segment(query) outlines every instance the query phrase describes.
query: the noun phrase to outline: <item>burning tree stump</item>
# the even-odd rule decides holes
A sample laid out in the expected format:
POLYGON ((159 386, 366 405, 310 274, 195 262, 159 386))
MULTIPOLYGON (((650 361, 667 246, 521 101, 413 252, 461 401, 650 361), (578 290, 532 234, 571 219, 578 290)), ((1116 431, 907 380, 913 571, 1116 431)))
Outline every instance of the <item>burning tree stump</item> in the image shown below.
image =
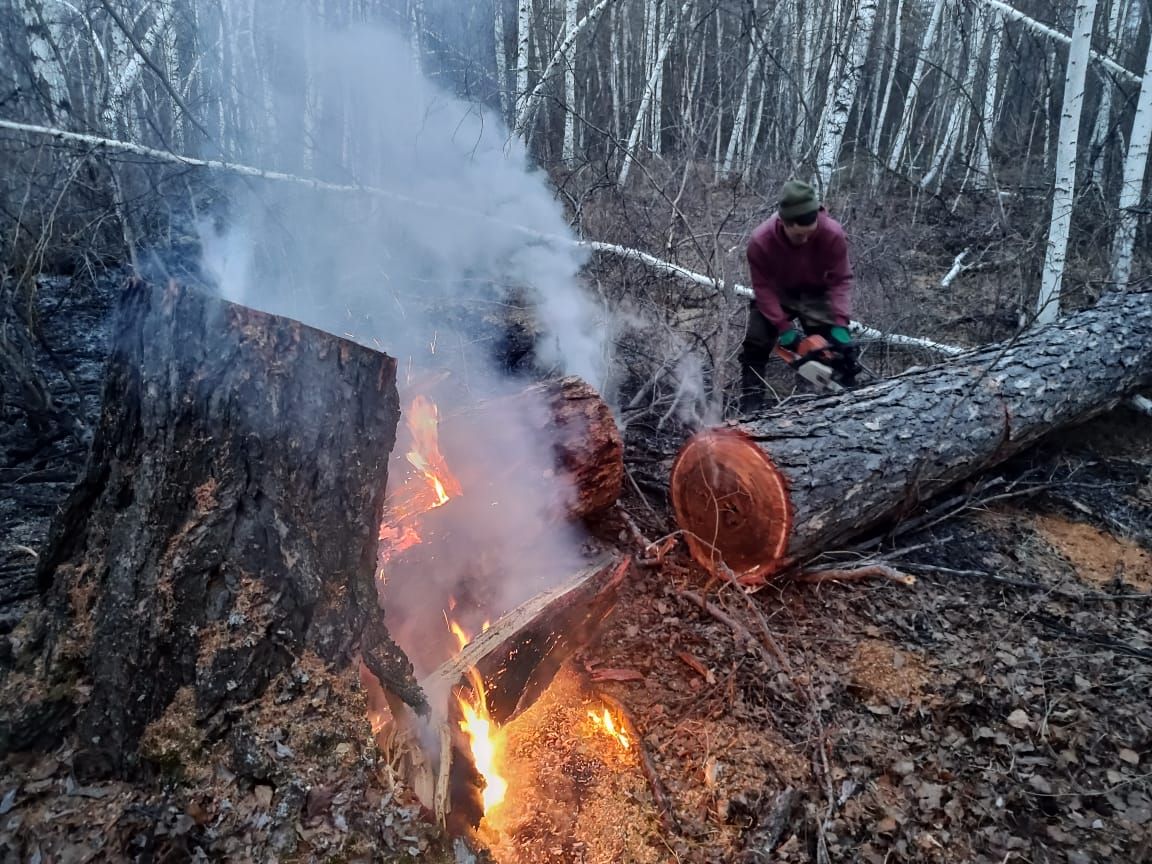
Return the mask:
POLYGON ((697 560, 711 568, 722 560, 744 583, 753 585, 864 532, 899 521, 929 497, 1012 456, 1057 429, 1101 414, 1152 380, 1152 293, 1109 295, 1099 305, 1004 344, 995 345, 840 396, 818 398, 752 416, 733 426, 702 431, 685 443, 674 458, 667 453, 657 458, 657 472, 668 476, 675 515, 697 560))
POLYGON ((392 642, 382 622, 373 580, 378 531, 399 410, 393 358, 314 329, 173 286, 161 289, 137 282, 126 289, 106 378, 103 407, 87 470, 53 527, 37 576, 52 610, 34 687, 8 688, 4 749, 20 749, 59 736, 74 718, 91 775, 130 770, 140 759, 138 749, 147 727, 180 702, 185 717, 210 740, 219 737, 296 659, 313 658, 328 669, 353 671, 357 654, 390 690, 421 711, 426 707, 406 657, 392 642))

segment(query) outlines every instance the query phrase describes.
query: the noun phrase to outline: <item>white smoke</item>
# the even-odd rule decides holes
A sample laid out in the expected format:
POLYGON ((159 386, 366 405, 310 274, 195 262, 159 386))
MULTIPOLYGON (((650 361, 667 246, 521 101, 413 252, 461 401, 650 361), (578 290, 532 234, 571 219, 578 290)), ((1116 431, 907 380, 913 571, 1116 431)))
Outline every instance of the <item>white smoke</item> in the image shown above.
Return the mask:
MULTIPOLYGON (((509 305, 527 298, 539 362, 604 388, 608 364, 605 327, 579 280, 584 258, 542 173, 532 169, 523 145, 493 112, 445 92, 416 71, 409 45, 390 30, 361 26, 335 31, 296 22, 271 29, 277 68, 285 71, 272 92, 246 92, 253 111, 250 134, 223 137, 236 143, 230 157, 335 183, 386 190, 388 195, 327 191, 290 184, 238 181, 229 198, 229 212, 202 226, 203 268, 231 301, 282 315, 384 351, 399 359, 401 402, 418 393, 434 397, 444 414, 521 390, 500 367, 500 333, 509 305)), ((425 674, 453 643, 443 618, 450 602, 474 633, 481 623, 570 575, 581 562, 581 531, 547 516, 569 492, 555 476, 551 438, 541 417, 546 407, 526 399, 509 399, 457 421, 445 444, 449 465, 462 482, 463 496, 428 514, 419 529, 425 541, 390 571, 384 599, 389 630, 425 674)), ((396 491, 410 472, 401 449, 392 460, 388 490, 396 491)))
POLYGON ((578 276, 588 254, 577 246, 544 174, 533 169, 524 146, 492 111, 443 91, 415 70, 409 45, 389 29, 363 27, 319 34, 290 29, 278 33, 277 48, 287 67, 306 62, 312 70, 303 93, 276 92, 266 103, 275 112, 250 137, 239 141, 240 156, 278 168, 308 167, 309 174, 323 180, 387 190, 391 197, 252 183, 236 188, 238 210, 221 237, 206 231, 205 267, 218 278, 224 295, 235 302, 286 315, 338 334, 378 341, 396 355, 413 355, 445 329, 461 330, 465 338, 477 335, 472 328, 435 319, 437 301, 469 301, 481 315, 515 291, 535 306, 539 361, 603 387, 607 367, 603 325, 578 276), (238 247, 260 247, 264 259, 245 251, 238 259, 218 256, 238 247), (279 140, 287 128, 313 137, 311 141, 279 140))

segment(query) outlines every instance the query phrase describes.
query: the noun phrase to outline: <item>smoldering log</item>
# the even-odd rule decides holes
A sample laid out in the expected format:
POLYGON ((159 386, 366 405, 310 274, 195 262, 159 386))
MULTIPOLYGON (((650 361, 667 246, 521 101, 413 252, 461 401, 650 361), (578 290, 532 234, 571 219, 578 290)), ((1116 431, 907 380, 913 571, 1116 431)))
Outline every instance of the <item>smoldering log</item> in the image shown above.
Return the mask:
POLYGON ((1015 455, 1051 433, 1106 412, 1152 380, 1152 292, 1107 295, 1095 306, 1001 344, 992 345, 852 392, 795 403, 694 435, 675 453, 658 454, 649 471, 668 478, 674 513, 696 558, 712 568, 722 561, 746 584, 754 585, 857 536, 900 522, 936 494, 1015 455))
MULTIPOLYGON (((103 408, 85 473, 54 523, 37 574, 52 611, 43 657, 45 694, 65 691, 72 710, 49 712, 54 721, 73 714, 95 773, 128 771, 138 762, 137 746, 147 724, 161 715, 181 689, 192 688, 196 722, 209 736, 223 734, 230 720, 297 657, 310 652, 335 669, 347 669, 360 653, 377 677, 414 707, 425 708, 409 662, 384 629, 373 580, 378 532, 399 411, 395 359, 291 320, 245 308, 174 284, 160 287, 134 280, 122 297, 103 393, 103 408)), ((29 729, 8 728, 7 746, 27 744, 29 729)))
POLYGON ((537 595, 507 613, 419 683, 433 704, 430 714, 441 721, 437 732, 420 734, 420 720, 386 690, 397 732, 405 738, 407 779, 425 805, 454 834, 476 828, 483 814, 481 778, 475 772, 464 735, 459 734, 460 710, 456 693, 463 692, 475 700, 478 682, 482 684, 484 701, 490 720, 499 727, 511 721, 536 701, 571 655, 588 644, 614 606, 620 587, 631 571, 632 559, 608 555, 590 563, 556 588, 537 595), (441 749, 436 753, 430 751, 429 740, 441 749))
POLYGON ((501 412, 524 419, 540 440, 552 442, 553 465, 549 469, 557 475, 564 490, 561 512, 554 514, 558 518, 584 519, 605 511, 616 503, 622 490, 624 475, 623 440, 609 406, 592 386, 576 375, 533 384, 514 396, 486 401, 445 418, 441 431, 451 465, 453 450, 468 451, 466 445, 473 419, 481 412, 501 412))
POLYGON ((618 560, 615 556, 608 556, 585 567, 557 588, 534 597, 509 612, 467 644, 457 656, 443 664, 431 675, 421 681, 421 687, 427 693, 442 692, 459 684, 470 685, 468 669, 476 669, 484 682, 486 700, 490 715, 499 726, 515 718, 538 698, 567 659, 594 637, 601 623, 614 606, 619 588, 629 570, 631 559, 618 560))

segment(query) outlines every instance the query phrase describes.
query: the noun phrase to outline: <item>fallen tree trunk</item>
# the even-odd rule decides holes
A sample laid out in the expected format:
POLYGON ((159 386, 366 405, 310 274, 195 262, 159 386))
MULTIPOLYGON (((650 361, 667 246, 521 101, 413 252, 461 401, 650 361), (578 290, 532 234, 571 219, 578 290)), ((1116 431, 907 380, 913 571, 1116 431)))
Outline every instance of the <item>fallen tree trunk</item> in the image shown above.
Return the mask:
POLYGON ((669 476, 673 509, 694 556, 707 567, 728 566, 744 584, 754 585, 868 531, 899 521, 935 494, 1018 453, 1053 431, 1103 413, 1152 380, 1152 293, 1107 295, 1097 306, 1003 344, 994 345, 842 395, 816 398, 767 411, 730 425, 694 434, 675 454, 665 453, 656 460, 657 475, 669 476))
POLYGON ((214 741, 299 664, 353 675, 358 655, 390 689, 416 708, 426 707, 407 658, 393 643, 382 623, 374 581, 377 538, 399 409, 393 358, 300 324, 170 285, 164 289, 136 282, 126 288, 107 369, 102 412, 85 474, 54 523, 37 574, 51 608, 40 656, 6 685, 0 745, 7 751, 51 742, 75 720, 89 775, 124 773, 140 763, 147 730, 166 717, 198 741, 214 741))

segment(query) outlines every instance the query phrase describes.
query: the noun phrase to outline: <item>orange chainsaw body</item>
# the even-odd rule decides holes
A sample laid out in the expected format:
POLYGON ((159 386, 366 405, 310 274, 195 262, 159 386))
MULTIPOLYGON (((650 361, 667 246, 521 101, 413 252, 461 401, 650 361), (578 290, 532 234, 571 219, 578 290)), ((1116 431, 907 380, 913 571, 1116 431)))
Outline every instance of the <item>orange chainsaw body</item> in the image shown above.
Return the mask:
POLYGON ((774 350, 801 377, 809 381, 819 390, 826 392, 842 392, 845 388, 837 381, 833 366, 836 359, 834 351, 826 339, 817 334, 804 337, 796 346, 794 350, 785 348, 777 344, 774 350))

